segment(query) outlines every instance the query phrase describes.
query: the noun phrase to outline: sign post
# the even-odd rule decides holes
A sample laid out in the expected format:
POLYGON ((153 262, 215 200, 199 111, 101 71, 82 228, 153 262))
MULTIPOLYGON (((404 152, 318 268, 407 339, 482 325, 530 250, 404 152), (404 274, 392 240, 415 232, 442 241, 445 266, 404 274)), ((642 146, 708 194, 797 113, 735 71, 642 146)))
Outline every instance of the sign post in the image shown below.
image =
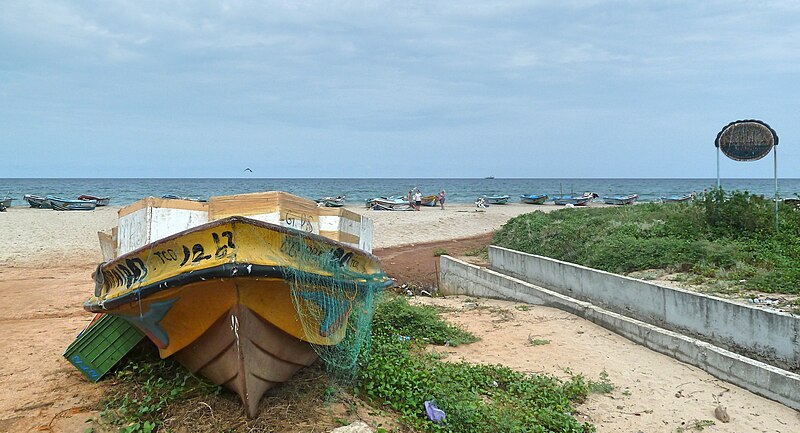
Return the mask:
POLYGON ((775 131, 767 124, 759 120, 739 120, 730 123, 723 128, 717 135, 715 142, 717 149, 717 188, 720 188, 720 171, 719 154, 721 150, 728 158, 738 161, 754 161, 763 158, 774 148, 774 152, 775 204, 775 223, 777 232, 779 222, 778 217, 778 203, 779 199, 777 171, 777 153, 778 137, 775 131))

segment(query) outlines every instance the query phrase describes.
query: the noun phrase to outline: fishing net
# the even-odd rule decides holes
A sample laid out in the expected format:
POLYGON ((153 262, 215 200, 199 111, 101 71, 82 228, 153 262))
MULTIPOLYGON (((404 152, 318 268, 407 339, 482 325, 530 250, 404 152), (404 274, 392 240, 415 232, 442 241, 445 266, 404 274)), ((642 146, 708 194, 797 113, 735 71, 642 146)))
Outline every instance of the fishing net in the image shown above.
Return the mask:
POLYGON ((307 338, 312 342, 324 340, 326 344, 312 344, 317 354, 323 361, 330 376, 339 383, 346 384, 352 383, 357 376, 359 354, 368 357, 371 341, 372 320, 376 294, 385 287, 387 276, 382 272, 366 274, 354 271, 347 265, 354 255, 342 249, 322 249, 311 240, 299 236, 286 238, 285 242, 292 243, 289 247, 296 252, 295 259, 298 266, 284 267, 284 277, 291 289, 292 300, 307 338), (318 268, 323 272, 315 273, 303 271, 310 268, 318 268), (320 250, 330 250, 324 254, 320 250))

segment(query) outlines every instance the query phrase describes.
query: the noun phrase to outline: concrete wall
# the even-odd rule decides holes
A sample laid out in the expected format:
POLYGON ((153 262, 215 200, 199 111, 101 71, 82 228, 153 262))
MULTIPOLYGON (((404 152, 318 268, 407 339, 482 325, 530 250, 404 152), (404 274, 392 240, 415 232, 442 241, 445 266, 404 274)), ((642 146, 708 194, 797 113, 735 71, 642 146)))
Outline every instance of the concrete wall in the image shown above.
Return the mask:
POLYGON ((524 280, 579 300, 587 301, 611 311, 663 328, 692 336, 737 353, 795 372, 800 371, 800 318, 789 314, 739 304, 723 299, 684 290, 666 287, 635 279, 556 260, 494 246, 489 246, 489 257, 492 269, 524 280))
POLYGON ((714 376, 791 407, 800 410, 800 375, 751 359, 702 341, 606 310, 590 303, 577 300, 565 295, 495 271, 479 267, 445 256, 440 257, 439 290, 444 294, 456 294, 510 300, 558 308, 591 321, 650 349, 703 369, 714 376))

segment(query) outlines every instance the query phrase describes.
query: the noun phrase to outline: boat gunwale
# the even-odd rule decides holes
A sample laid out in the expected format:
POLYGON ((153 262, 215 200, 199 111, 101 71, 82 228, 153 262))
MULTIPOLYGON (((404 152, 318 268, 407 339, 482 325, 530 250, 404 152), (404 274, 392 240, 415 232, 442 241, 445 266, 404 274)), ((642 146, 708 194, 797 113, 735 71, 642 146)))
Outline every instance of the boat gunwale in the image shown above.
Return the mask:
POLYGON ((119 260, 124 257, 133 256, 150 249, 159 244, 171 241, 191 233, 197 232, 229 223, 241 222, 247 224, 276 231, 288 235, 297 235, 310 238, 312 240, 337 246, 357 251, 370 259, 380 263, 380 259, 372 253, 352 245, 348 244, 316 234, 253 219, 241 216, 235 215, 202 224, 160 239, 130 251, 113 259, 99 264, 102 266, 119 260))
MULTIPOLYGON (((147 285, 141 286, 122 295, 99 302, 85 301, 84 310, 95 312, 103 312, 117 307, 124 304, 136 301, 165 289, 186 285, 203 279, 214 278, 249 277, 272 277, 284 279, 288 272, 297 272, 294 268, 282 266, 263 265, 239 262, 230 262, 212 267, 179 274, 147 285)), ((192 233, 199 232, 228 224, 242 223, 278 232, 290 236, 299 236, 329 245, 355 251, 369 259, 380 264, 380 259, 371 253, 359 248, 316 234, 240 216, 232 216, 216 220, 179 232, 138 248, 108 261, 101 262, 92 277, 96 278, 97 274, 114 263, 133 257, 152 249, 163 243, 169 242, 192 233)), ((313 274, 322 280, 339 281, 335 277, 313 274)), ((387 279, 383 286, 388 287, 394 283, 391 279, 387 279)), ((356 288, 366 283, 352 281, 356 288)), ((99 297, 95 292, 95 298, 99 297)))
MULTIPOLYGON (((257 277, 270 277, 285 280, 286 275, 298 272, 291 267, 233 262, 234 263, 226 263, 209 268, 197 270, 187 273, 183 273, 143 286, 117 297, 111 298, 101 302, 85 301, 84 309, 91 312, 105 312, 125 304, 135 302, 165 290, 184 286, 201 281, 207 281, 211 279, 257 277)), ((321 282, 335 282, 340 284, 343 280, 339 278, 299 271, 306 274, 313 275, 321 282)), ((371 284, 359 281, 348 280, 346 284, 352 284, 358 291, 370 288, 371 284)), ((392 280, 387 278, 383 283, 383 289, 395 284, 392 280)))

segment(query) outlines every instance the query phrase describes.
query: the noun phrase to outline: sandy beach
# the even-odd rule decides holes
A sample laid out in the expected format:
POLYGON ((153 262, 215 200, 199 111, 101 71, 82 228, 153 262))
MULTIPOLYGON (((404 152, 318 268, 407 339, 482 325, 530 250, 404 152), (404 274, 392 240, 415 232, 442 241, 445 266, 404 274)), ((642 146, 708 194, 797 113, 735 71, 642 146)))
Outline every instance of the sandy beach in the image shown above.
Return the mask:
MULTIPOLYGON (((616 388, 611 394, 592 395, 575 416, 596 424, 599 432, 662 432, 689 431, 697 423, 712 419, 716 424, 705 427, 707 431, 730 432, 800 432, 800 414, 796 411, 719 380, 698 369, 653 352, 579 318, 557 310, 492 300, 419 298, 415 301, 449 307, 447 319, 468 329, 483 339, 479 342, 457 348, 437 348, 450 359, 503 364, 522 371, 550 373, 563 376, 566 368, 596 381, 603 370, 616 388), (719 405, 726 407, 731 420, 724 424, 714 418, 714 409, 719 405), (534 346, 529 343, 531 336, 550 343, 534 346)), ((0 431, 19 432, 33 431, 84 432, 89 425, 84 422, 97 414, 97 406, 108 383, 91 384, 60 355, 92 316, 80 308, 93 289, 91 274, 101 257, 96 232, 116 225, 118 207, 108 207, 89 212, 62 212, 14 207, 0 215, 0 230, 5 241, 0 253, 0 334, 4 335, 4 349, 0 354, 0 431)), ((384 254, 400 248, 414 255, 414 246, 436 241, 447 241, 491 233, 512 217, 535 210, 553 211, 557 207, 514 204, 487 208, 479 212, 473 205, 457 205, 404 212, 370 211, 357 206, 350 209, 374 219, 374 248, 384 254)))

